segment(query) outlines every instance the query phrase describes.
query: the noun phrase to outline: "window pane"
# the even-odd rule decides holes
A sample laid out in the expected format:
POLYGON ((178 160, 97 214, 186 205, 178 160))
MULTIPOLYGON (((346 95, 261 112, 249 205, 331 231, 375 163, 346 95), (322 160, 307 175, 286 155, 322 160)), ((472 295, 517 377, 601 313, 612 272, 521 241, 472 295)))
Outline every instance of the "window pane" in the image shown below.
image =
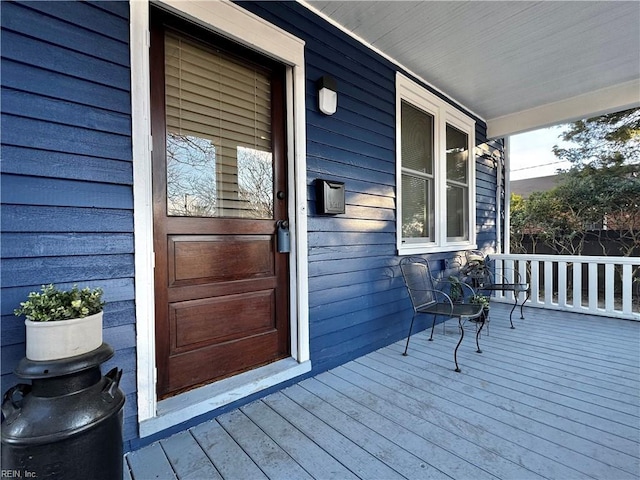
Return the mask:
POLYGON ((273 219, 273 175, 271 133, 271 95, 270 74, 260 67, 244 62, 222 52, 170 33, 165 37, 165 89, 167 133, 166 144, 167 179, 167 210, 169 216, 195 216, 273 219))
POLYGON ((217 203, 216 172, 216 147, 211 140, 189 135, 181 135, 167 131, 166 144, 167 182, 167 208, 169 216, 199 216, 210 217, 215 216, 217 203))
POLYGON ((447 124, 446 129, 446 148, 447 170, 447 179, 467 184, 468 161, 469 157, 468 144, 468 135, 465 133, 447 124))
POLYGON ((403 101, 401 105, 401 110, 402 166, 422 173, 433 174, 433 154, 434 122, 432 116, 418 109, 403 101))
POLYGON ((447 185, 447 236, 448 240, 468 240, 468 234, 467 227, 468 225, 468 214, 466 206, 468 202, 467 188, 449 185, 447 185))
POLYGON ((431 238, 433 234, 433 220, 434 216, 433 207, 433 193, 432 182, 433 181, 408 175, 402 175, 402 236, 405 238, 431 238))

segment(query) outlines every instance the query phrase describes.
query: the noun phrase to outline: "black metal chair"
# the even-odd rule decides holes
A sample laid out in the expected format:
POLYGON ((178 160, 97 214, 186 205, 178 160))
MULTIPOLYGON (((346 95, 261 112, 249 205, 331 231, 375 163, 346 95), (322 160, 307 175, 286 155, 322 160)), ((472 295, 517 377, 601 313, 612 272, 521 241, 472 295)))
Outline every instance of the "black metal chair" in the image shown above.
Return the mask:
POLYGON ((436 281, 432 275, 428 261, 422 258, 403 258, 400 263, 401 270, 414 310, 405 349, 403 355, 407 355, 408 347, 415 319, 418 314, 433 314, 433 321, 431 335, 428 341, 432 341, 437 317, 439 315, 458 319, 460 337, 454 351, 455 372, 460 372, 457 357, 457 352, 464 336, 464 323, 473 322, 476 326, 476 344, 478 353, 482 353, 479 344, 479 337, 485 320, 482 305, 464 303, 467 296, 464 296, 464 289, 468 290, 471 296, 475 293, 471 287, 463 283, 457 283, 460 287, 456 301, 452 300, 451 296, 443 291, 435 288, 436 281))
POLYGON ((509 317, 511 329, 515 328, 512 321, 512 315, 518 304, 518 300, 521 293, 526 293, 526 297, 520 306, 521 319, 524 319, 523 311, 523 307, 530 295, 530 288, 528 283, 521 280, 520 274, 517 270, 509 269, 513 274, 513 279, 509 279, 504 275, 496 272, 495 266, 490 265, 490 259, 484 255, 484 253, 478 250, 470 250, 465 252, 466 262, 461 269, 462 275, 470 279, 471 285, 476 291, 489 294, 497 291, 504 292, 509 291, 513 292, 515 302, 509 317))

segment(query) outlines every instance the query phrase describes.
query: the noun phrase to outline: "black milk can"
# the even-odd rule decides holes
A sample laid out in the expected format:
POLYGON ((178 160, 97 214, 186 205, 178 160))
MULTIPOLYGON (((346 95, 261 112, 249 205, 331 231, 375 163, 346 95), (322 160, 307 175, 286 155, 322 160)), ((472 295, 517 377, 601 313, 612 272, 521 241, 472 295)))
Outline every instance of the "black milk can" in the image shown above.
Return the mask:
POLYGON ((2 408, 3 417, 1 436, 2 451, 1 455, 3 476, 7 473, 19 478, 56 479, 87 479, 106 480, 121 479, 123 471, 123 443, 122 436, 124 393, 118 388, 122 371, 115 368, 103 376, 99 366, 114 355, 112 347, 103 343, 101 347, 86 354, 55 361, 32 361, 24 357, 14 372, 18 377, 31 380, 31 384, 19 384, 8 390, 3 397, 2 408))

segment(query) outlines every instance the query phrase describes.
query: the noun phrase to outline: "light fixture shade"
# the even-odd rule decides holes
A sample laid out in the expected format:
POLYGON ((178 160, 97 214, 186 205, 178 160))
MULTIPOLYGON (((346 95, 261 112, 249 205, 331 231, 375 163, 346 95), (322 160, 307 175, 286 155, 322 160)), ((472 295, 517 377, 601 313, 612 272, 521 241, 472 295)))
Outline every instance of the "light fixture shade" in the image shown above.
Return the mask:
POLYGON ((319 111, 327 115, 333 115, 337 109, 337 91, 336 82, 331 76, 322 76, 317 82, 319 111))

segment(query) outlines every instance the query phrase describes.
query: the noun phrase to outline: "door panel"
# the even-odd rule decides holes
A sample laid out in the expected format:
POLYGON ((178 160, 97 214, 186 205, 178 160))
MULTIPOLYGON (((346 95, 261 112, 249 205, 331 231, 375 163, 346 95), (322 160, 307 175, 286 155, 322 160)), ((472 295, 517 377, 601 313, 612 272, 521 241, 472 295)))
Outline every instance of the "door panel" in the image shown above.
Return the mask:
POLYGON ((275 276, 273 253, 274 249, 272 235, 229 235, 201 236, 169 236, 169 287, 231 281, 275 276), (223 262, 219 262, 221 258, 227 259, 223 262))
POLYGON ((288 254, 277 253, 277 222, 287 219, 286 199, 279 199, 275 192, 286 191, 286 175, 284 127, 284 67, 227 41, 153 9, 150 49, 153 153, 154 249, 156 256, 155 277, 157 392, 160 399, 290 356, 288 254))
POLYGON ((273 290, 266 290, 244 294, 231 295, 181 302, 170 303, 171 328, 175 330, 174 338, 175 344, 172 349, 172 353, 178 353, 194 346, 201 346, 229 340, 234 340, 253 333, 264 333, 276 329, 273 321, 275 304, 273 290), (216 318, 233 318, 233 321, 223 322, 210 321, 216 318))
POLYGON ((180 372, 180 375, 169 375, 168 391, 177 392, 184 391, 194 387, 211 382, 210 374, 204 366, 215 365, 217 370, 226 372, 224 378, 265 364, 277 360, 278 356, 264 357, 264 352, 272 352, 277 351, 279 342, 276 332, 269 332, 198 349, 198 355, 188 354, 177 354, 172 356, 171 366, 172 372, 180 372), (263 358, 261 364, 256 364, 255 358, 263 358))

